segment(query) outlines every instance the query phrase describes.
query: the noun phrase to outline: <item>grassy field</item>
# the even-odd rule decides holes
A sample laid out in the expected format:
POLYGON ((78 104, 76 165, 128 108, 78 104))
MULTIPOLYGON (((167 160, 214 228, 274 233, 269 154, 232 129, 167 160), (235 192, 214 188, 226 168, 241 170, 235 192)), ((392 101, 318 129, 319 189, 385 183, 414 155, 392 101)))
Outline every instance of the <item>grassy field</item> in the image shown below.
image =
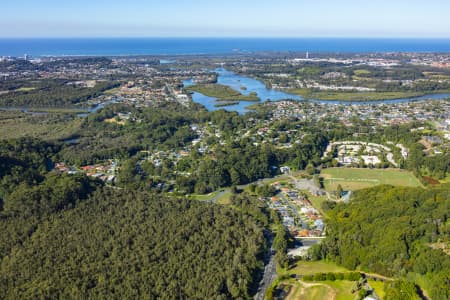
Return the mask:
MULTIPOLYGON (((355 299, 355 294, 350 293, 356 282, 344 280, 340 280, 338 281, 308 282, 291 281, 288 283, 284 283, 290 285, 290 289, 286 299, 297 300, 321 299, 328 300, 351 300, 355 299)), ((382 295, 384 296, 384 292, 382 295)))
POLYGON ((292 282, 290 285, 290 289, 285 299, 288 300, 293 300, 300 299, 300 298, 302 291, 302 286, 298 282, 292 281, 292 282))
POLYGON ((332 262, 322 261, 299 261, 295 263, 294 267, 288 270, 288 274, 309 275, 318 273, 337 272, 349 272, 346 268, 339 266, 332 262))
POLYGON ((368 70, 364 69, 359 69, 357 70, 352 71, 355 73, 353 74, 360 75, 368 75, 372 73, 368 70))
POLYGON ((450 183, 450 175, 447 176, 447 177, 439 181, 442 183, 450 183))
POLYGON ((368 282, 371 287, 375 290, 375 292, 378 296, 380 300, 383 300, 385 296, 384 287, 385 287, 385 283, 380 281, 377 281, 369 279, 368 282))
POLYGON ((251 93, 248 95, 244 95, 238 91, 235 90, 230 87, 225 85, 215 84, 197 84, 199 85, 190 86, 186 88, 189 91, 194 92, 198 92, 206 96, 217 98, 218 101, 259 101, 260 99, 255 93, 251 93))
POLYGON ((230 199, 232 195, 231 191, 227 190, 225 190, 225 194, 224 192, 220 197, 217 198, 217 202, 218 204, 227 205, 231 204, 231 200, 230 199))
POLYGON ((305 300, 310 299, 323 299, 325 300, 330 299, 334 299, 335 293, 333 289, 329 286, 325 284, 318 284, 306 287, 298 283, 293 286, 292 295, 290 292, 286 299, 298 300, 305 299, 305 300))
MULTIPOLYGON (((344 280, 313 282, 305 282, 291 278, 289 278, 281 282, 280 286, 289 287, 289 292, 286 299, 318 299, 349 300, 353 300, 356 296, 350 292, 354 286, 355 282, 344 280)), ((290 275, 294 274, 299 275, 312 275, 318 273, 329 273, 327 272, 342 273, 349 272, 349 270, 343 267, 341 267, 332 262, 322 261, 298 261, 293 267, 285 272, 290 275)), ((376 286, 377 289, 382 288, 381 284, 376 286)))
POLYGON ((31 91, 36 89, 33 87, 22 87, 17 89, 14 91, 19 92, 26 92, 31 91))
POLYGON ((230 199, 232 195, 231 191, 228 189, 224 189, 223 188, 224 192, 221 192, 221 190, 218 190, 206 195, 200 195, 194 194, 190 196, 191 199, 201 201, 211 201, 212 199, 216 199, 216 203, 224 205, 228 205, 231 204, 230 199))
POLYGON ((412 173, 405 171, 390 169, 367 169, 345 168, 331 168, 322 170, 321 175, 324 179, 324 183, 326 191, 335 191, 338 185, 340 184, 344 190, 356 190, 371 187, 382 184, 388 184, 396 186, 423 187, 421 183, 412 173))
POLYGON ((321 207, 322 203, 327 200, 327 196, 314 196, 309 193, 308 194, 308 198, 315 209, 317 209, 322 215, 326 215, 324 211, 323 211, 321 207))
POLYGON ((205 195, 194 194, 190 196, 192 198, 190 199, 201 201, 208 201, 212 199, 219 194, 219 190, 216 191, 205 195))
POLYGON ((356 102, 361 101, 374 101, 396 99, 417 97, 429 94, 446 93, 450 91, 446 90, 439 91, 417 92, 359 92, 337 91, 313 91, 309 89, 293 89, 288 92, 295 94, 297 94, 307 99, 329 100, 348 101, 356 102))
POLYGON ((336 294, 336 296, 335 300, 353 300, 355 297, 355 295, 351 293, 352 287, 354 286, 355 282, 345 280, 342 280, 338 281, 325 281, 324 283, 326 284, 334 290, 336 294))
POLYGON ((56 114, 40 116, 33 116, 20 112, 0 111, 0 139, 5 139, 27 137, 25 136, 40 138, 46 140, 56 140, 63 139, 75 133, 80 128, 83 118, 65 119, 63 114, 56 114))

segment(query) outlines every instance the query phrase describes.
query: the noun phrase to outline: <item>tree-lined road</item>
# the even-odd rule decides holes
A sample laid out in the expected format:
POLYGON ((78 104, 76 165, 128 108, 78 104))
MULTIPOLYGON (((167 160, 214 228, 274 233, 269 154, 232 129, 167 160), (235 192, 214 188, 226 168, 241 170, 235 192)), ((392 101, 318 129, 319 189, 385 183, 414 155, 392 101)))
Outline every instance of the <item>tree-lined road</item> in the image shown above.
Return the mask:
POLYGON ((275 280, 277 277, 275 258, 275 253, 271 248, 270 253, 270 258, 269 262, 265 267, 263 278, 260 283, 258 290, 258 292, 253 299, 258 300, 264 300, 267 290, 275 280))

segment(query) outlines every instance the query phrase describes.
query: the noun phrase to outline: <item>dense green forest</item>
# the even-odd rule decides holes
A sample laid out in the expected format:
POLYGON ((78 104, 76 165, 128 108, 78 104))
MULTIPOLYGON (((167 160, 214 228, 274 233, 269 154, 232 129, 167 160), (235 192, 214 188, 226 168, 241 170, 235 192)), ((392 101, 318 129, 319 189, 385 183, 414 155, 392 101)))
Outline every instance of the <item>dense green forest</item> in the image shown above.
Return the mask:
MULTIPOLYGON (((264 266, 261 260, 265 245, 262 229, 248 215, 236 213, 231 209, 201 203, 194 201, 169 199, 160 195, 127 191, 114 191, 110 189, 99 191, 72 209, 64 210, 41 219, 32 235, 24 237, 9 251, 2 253, 0 284, 4 297, 11 299, 62 298, 87 298, 106 299, 115 298, 172 299, 176 298, 209 299, 247 298, 250 293, 258 270, 264 266)), ((2 229, 23 221, 22 217, 2 217, 1 222, 2 229)))
POLYGON ((52 166, 51 157, 59 150, 58 146, 35 139, 25 138, 21 139, 7 141, 5 140, 0 141, 0 199, 9 193, 13 191, 16 186, 22 183, 30 186, 39 183, 44 180, 44 175, 49 171, 52 166))
POLYGON ((0 298, 11 299, 61 298, 67 299, 84 298, 108 299, 117 298, 171 299, 175 298, 210 299, 248 298, 252 294, 259 279, 267 246, 263 232, 265 227, 269 226, 270 216, 264 205, 244 195, 236 198, 233 206, 229 208, 190 200, 172 198, 151 192, 117 189, 102 187, 102 183, 88 178, 83 175, 70 176, 50 171, 52 159, 59 151, 60 147, 33 139, 3 141, 0 145, 1 196, 0 223, 2 230, 0 237, 0 288, 3 292, 0 298))
POLYGON ((434 299, 448 299, 450 295, 450 279, 448 271, 450 267, 450 257, 441 250, 432 248, 432 244, 443 241, 448 241, 450 230, 449 222, 450 204, 450 185, 443 185, 438 187, 426 189, 414 188, 405 188, 385 186, 359 191, 349 204, 339 204, 326 212, 329 217, 328 224, 327 238, 321 245, 314 249, 313 254, 316 258, 329 258, 350 269, 360 269, 389 276, 408 278, 417 274, 425 278, 430 295, 434 299))

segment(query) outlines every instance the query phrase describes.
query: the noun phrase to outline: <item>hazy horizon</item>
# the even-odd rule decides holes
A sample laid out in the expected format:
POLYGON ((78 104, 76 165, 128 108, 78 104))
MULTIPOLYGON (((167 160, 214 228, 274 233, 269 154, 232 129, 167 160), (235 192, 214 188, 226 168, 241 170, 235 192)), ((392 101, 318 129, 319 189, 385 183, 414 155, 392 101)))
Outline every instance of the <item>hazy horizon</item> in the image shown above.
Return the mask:
POLYGON ((447 16, 450 12, 450 2, 443 0, 431 0, 427 1, 409 0, 390 1, 384 0, 367 2, 354 0, 332 1, 327 0, 307 1, 280 0, 276 2, 265 0, 258 1, 252 0, 246 1, 230 0, 226 2, 215 2, 199 0, 194 3, 187 3, 180 0, 169 0, 162 3, 157 3, 141 0, 130 1, 126 3, 122 1, 91 1, 83 0, 62 3, 54 0, 33 1, 25 0, 3 3, 0 13, 0 38, 122 38, 126 37, 171 38, 221 38, 225 37, 240 38, 380 38, 432 38, 445 39, 450 38, 450 20, 447 16))
POLYGON ((450 40, 450 37, 426 37, 388 36, 378 36, 374 37, 368 36, 177 36, 172 36, 37 36, 39 37, 30 36, 12 37, 0 36, 0 39, 6 40, 9 39, 34 39, 38 40, 51 39, 162 39, 160 40, 169 39, 237 39, 246 40, 257 39, 261 40, 268 39, 286 39, 291 40, 302 39, 306 40, 308 39, 315 40, 313 39, 321 40, 319 39, 328 40, 332 39, 343 40, 450 40))

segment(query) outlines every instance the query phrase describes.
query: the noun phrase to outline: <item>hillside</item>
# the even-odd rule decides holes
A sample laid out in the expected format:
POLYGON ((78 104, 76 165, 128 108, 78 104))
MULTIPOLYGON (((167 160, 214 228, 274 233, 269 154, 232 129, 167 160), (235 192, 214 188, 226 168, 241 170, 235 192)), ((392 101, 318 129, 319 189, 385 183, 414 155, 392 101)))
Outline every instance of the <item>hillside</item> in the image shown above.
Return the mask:
POLYGON ((421 278, 425 284, 424 288, 428 291, 433 299, 449 299, 449 281, 450 257, 439 249, 434 249, 430 246, 437 242, 448 243, 449 223, 449 185, 443 185, 439 187, 426 189, 383 186, 359 191, 349 204, 339 204, 327 213, 330 218, 327 237, 323 244, 316 249, 315 255, 324 258, 329 258, 350 269, 359 269, 399 278, 421 278))
MULTIPOLYGON (((230 209, 214 205, 208 205, 186 200, 174 200, 146 193, 130 192, 116 192, 109 189, 97 192, 87 200, 79 204, 76 208, 41 217, 34 228, 5 255, 1 262, 0 273, 0 288, 4 293, 0 298, 13 299, 59 298, 66 299, 84 298, 107 299, 115 298, 166 299, 182 298, 197 299, 215 299, 248 298, 258 269, 264 265, 259 259, 266 244, 261 230, 250 218, 236 213, 230 209)), ((24 218, 5 215, 0 220, 1 228, 20 228, 24 218)))

